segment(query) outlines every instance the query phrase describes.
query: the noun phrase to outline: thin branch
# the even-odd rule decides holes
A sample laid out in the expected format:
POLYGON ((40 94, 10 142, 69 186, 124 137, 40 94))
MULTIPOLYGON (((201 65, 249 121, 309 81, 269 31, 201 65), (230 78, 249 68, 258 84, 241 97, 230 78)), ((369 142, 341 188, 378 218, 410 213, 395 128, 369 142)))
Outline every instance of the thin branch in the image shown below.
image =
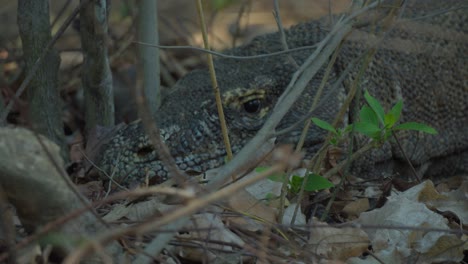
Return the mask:
POLYGON ((317 48, 313 53, 293 76, 290 83, 274 108, 271 115, 266 121, 255 137, 249 141, 233 160, 224 166, 219 173, 208 185, 209 190, 217 189, 224 183, 226 179, 237 172, 237 168, 241 167, 245 164, 254 159, 255 150, 260 148, 265 142, 269 138, 274 134, 274 130, 281 120, 286 114, 293 104, 298 99, 309 82, 327 60, 344 37, 351 29, 351 17, 349 19, 337 24, 329 34, 319 43, 317 48))
POLYGON ((417 182, 420 183, 422 182, 421 178, 418 174, 409 158, 408 157, 406 153, 401 145, 399 140, 397 136, 396 135, 395 131, 392 131, 392 135, 394 138, 396 142, 399 149, 403 155, 405 159, 410 167, 414 177, 417 182))
MULTIPOLYGON (((222 106, 221 96, 216 76, 212 55, 208 53, 207 58, 209 71, 215 97, 218 114, 223 139, 226 150, 228 160, 231 160, 233 156, 230 141, 229 139, 227 126, 224 114, 223 105, 222 106)), ((204 44, 205 49, 209 50, 210 49, 204 17, 202 4, 201 0, 197 0, 197 8, 200 25, 202 32, 204 44)))
MULTIPOLYGON (((274 10, 273 14, 279 31, 280 39, 282 45, 284 50, 287 51, 289 50, 284 29, 281 18, 279 8, 279 4, 278 0, 274 0, 274 10)), ((290 55, 292 54, 288 54, 287 58, 290 63, 296 68, 299 68, 299 66, 292 56, 290 55)))
MULTIPOLYGON (((122 228, 113 230, 109 232, 105 232, 100 235, 98 235, 95 241, 104 244, 108 243, 118 237, 121 237, 125 235, 147 233, 156 230, 160 227, 181 219, 183 219, 210 204, 228 197, 248 186, 268 176, 283 170, 287 167, 298 163, 298 156, 287 153, 281 153, 279 156, 280 158, 276 164, 265 171, 256 175, 253 177, 246 180, 234 183, 221 190, 210 193, 202 197, 190 200, 182 207, 167 213, 163 217, 153 221, 147 221, 139 225, 128 228, 122 228)), ((87 254, 91 253, 93 249, 92 243, 87 243, 67 256, 63 263, 77 263, 87 254)))
POLYGON ((51 24, 51 28, 55 28, 54 27, 60 18, 65 12, 65 11, 69 6, 72 1, 73 0, 67 0, 62 6, 58 12, 57 11, 57 16, 56 16, 51 24))
POLYGON ((291 49, 268 53, 266 54, 262 54, 247 56, 241 56, 231 55, 225 54, 207 49, 202 48, 193 46, 176 46, 154 45, 142 42, 134 41, 132 42, 139 45, 144 45, 162 49, 173 49, 192 50, 210 54, 217 56, 221 58, 241 60, 251 60, 255 59, 266 58, 276 56, 287 54, 298 51, 309 50, 317 48, 317 44, 308 46, 304 46, 291 49))

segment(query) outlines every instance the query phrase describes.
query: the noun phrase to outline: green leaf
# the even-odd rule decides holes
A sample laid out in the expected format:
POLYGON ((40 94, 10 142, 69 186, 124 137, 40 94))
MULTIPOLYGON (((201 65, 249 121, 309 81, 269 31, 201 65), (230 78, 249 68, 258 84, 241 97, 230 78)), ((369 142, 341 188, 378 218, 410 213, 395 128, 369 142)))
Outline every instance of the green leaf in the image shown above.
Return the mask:
POLYGON ((353 129, 353 125, 351 124, 349 125, 347 125, 344 130, 344 133, 348 133, 352 131, 353 129))
POLYGON ((389 112, 389 114, 391 114, 395 120, 395 122, 393 123, 386 123, 384 124, 389 125, 389 127, 393 126, 400 118, 403 106, 403 101, 400 99, 392 108, 389 112))
POLYGON ((375 112, 368 106, 363 106, 359 114, 361 122, 373 124, 377 126, 378 126, 379 121, 377 116, 375 112))
POLYGON ((354 126, 356 131, 361 133, 374 139, 378 140, 380 136, 381 130, 379 127, 374 124, 362 122, 358 122, 354 124, 354 126))
POLYGON ((384 110, 383 108, 376 98, 372 97, 367 90, 364 95, 365 99, 372 109, 376 114, 380 122, 384 123, 384 110))
POLYGON ((225 8, 230 5, 234 3, 234 0, 212 0, 211 2, 214 10, 217 11, 218 11, 225 8))
POLYGON ((298 175, 293 175, 290 180, 289 185, 290 183, 290 189, 291 193, 298 194, 300 190, 303 182, 303 177, 297 176, 298 175))
POLYGON ((392 108, 386 115, 385 113, 384 123, 386 128, 390 128, 394 126, 398 121, 400 118, 403 105, 403 104, 402 100, 399 100, 392 108))
POLYGON ((384 122, 385 128, 390 128, 395 124, 397 120, 395 116, 391 113, 387 113, 386 115, 385 113, 384 122))
POLYGON ((408 122, 396 126, 392 129, 395 130, 410 130, 421 131, 430 134, 437 134, 438 132, 433 128, 427 125, 421 123, 415 122, 408 122))
POLYGON ((312 122, 319 127, 323 129, 335 133, 333 134, 337 134, 337 132, 333 126, 329 123, 318 118, 312 118, 312 122))
MULTIPOLYGON (((286 178, 286 174, 284 173, 274 173, 266 178, 274 182, 278 182, 282 183, 284 182, 286 178)), ((255 168, 255 172, 260 173, 261 173, 269 169, 269 167, 266 167, 260 166, 255 168)))
POLYGON ((272 193, 267 193, 265 197, 266 200, 273 200, 278 198, 278 196, 272 193))
POLYGON ((315 174, 310 174, 308 175, 307 176, 307 182, 304 188, 307 191, 314 191, 326 189, 334 187, 334 184, 329 181, 325 178, 319 175, 315 174))

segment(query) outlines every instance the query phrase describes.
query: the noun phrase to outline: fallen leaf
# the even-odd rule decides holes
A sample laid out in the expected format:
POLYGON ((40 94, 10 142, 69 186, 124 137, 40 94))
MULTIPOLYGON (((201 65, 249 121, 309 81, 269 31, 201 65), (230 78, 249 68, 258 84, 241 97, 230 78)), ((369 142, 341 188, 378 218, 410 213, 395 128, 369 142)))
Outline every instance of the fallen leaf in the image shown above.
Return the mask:
POLYGON ((346 205, 345 206, 342 210, 343 212, 347 214, 349 219, 354 219, 358 217, 362 212, 367 211, 370 207, 368 198, 361 198, 351 202, 346 205))
POLYGON ((433 260, 442 261, 451 261, 458 262, 463 259, 463 243, 455 235, 438 231, 431 231, 431 229, 445 230, 449 231, 448 222, 444 217, 430 210, 423 202, 436 201, 446 198, 435 190, 434 186, 431 181, 426 181, 403 192, 390 196, 387 203, 381 208, 369 212, 365 212, 361 214, 357 222, 364 226, 381 226, 382 228, 365 229, 371 240, 375 253, 395 251, 397 254, 405 257, 407 262, 414 255, 420 256, 416 263, 432 262, 433 260), (443 245, 451 245, 446 247, 443 245))
POLYGON ((319 226, 311 230, 309 242, 307 246, 310 251, 318 255, 327 259, 341 260, 345 260, 349 258, 359 256, 367 250, 370 241, 366 233, 362 229, 348 227, 344 228, 326 227, 319 226))

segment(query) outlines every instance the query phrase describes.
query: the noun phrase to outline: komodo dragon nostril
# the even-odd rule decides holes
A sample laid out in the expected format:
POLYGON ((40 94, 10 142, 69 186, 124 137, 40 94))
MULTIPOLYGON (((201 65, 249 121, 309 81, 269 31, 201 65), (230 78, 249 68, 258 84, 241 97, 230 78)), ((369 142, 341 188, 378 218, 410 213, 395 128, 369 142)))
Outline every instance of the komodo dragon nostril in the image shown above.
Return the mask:
POLYGON ((138 157, 143 157, 149 154, 155 150, 150 146, 145 146, 143 147, 138 149, 137 154, 138 157))

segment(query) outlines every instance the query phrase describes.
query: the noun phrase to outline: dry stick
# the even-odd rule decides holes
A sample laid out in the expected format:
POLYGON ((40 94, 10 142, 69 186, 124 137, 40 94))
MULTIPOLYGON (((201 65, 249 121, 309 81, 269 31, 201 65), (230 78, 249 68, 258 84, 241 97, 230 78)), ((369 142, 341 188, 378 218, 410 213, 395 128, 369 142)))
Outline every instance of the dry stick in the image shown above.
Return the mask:
MULTIPOLYGON (((212 55, 207 53, 207 59, 209 71, 215 97, 218 114, 222 133, 224 144, 226 148, 227 155, 227 159, 231 160, 233 156, 230 142, 225 118, 219 88, 217 81, 212 55)), ((210 49, 208 39, 205 21, 204 17, 202 4, 201 0, 197 0, 197 10, 203 37, 204 47, 208 50, 210 49)))
POLYGON ((47 55, 49 51, 58 39, 64 32, 74 19, 80 11, 81 7, 88 3, 91 0, 82 0, 72 13, 67 19, 44 49, 42 53, 36 61, 28 74, 23 81, 12 99, 1 114, 0 117, 0 126, 6 124, 6 119, 14 104, 25 90, 33 78, 37 71, 41 65, 43 60, 47 55))
MULTIPOLYGON (((332 137, 332 133, 329 132, 321 148, 317 152, 311 159, 307 167, 308 171, 317 171, 320 169, 320 165, 324 159, 327 150, 329 145, 328 141, 329 142, 332 137)), ((336 128, 343 118, 348 109, 350 104, 354 98, 358 87, 356 82, 354 82, 344 102, 334 120, 332 126, 336 128)), ((337 86, 341 85, 345 77, 350 73, 352 68, 354 68, 355 64, 363 58, 359 57, 352 62, 348 65, 339 78, 335 83, 334 86, 337 86)), ((335 174, 338 170, 334 171, 335 174)), ((336 87, 331 89, 337 89, 336 87)), ((343 166, 338 166, 341 168, 343 166)))
POLYGON ((294 73, 288 86, 279 99, 270 116, 254 138, 249 141, 241 150, 234 160, 223 166, 217 176, 207 184, 207 190, 213 190, 218 189, 232 175, 236 173, 236 169, 242 166, 255 158, 254 154, 256 149, 260 148, 274 133, 275 128, 293 104, 300 96, 312 77, 316 74, 321 67, 336 48, 344 37, 351 29, 350 23, 351 19, 378 5, 381 1, 377 1, 357 11, 340 23, 336 24, 329 34, 317 45, 317 49, 306 60, 304 64, 294 73))
MULTIPOLYGON (((311 160, 309 164, 315 164, 311 171, 317 171, 320 167, 320 162, 324 159, 328 145, 327 143, 331 137, 331 132, 329 132, 323 145, 311 160)), ((333 123, 334 128, 335 126, 336 128, 343 118, 344 114, 346 113, 349 106, 356 92, 356 87, 353 88, 355 89, 351 88, 349 93, 345 100, 333 123)), ((355 63, 351 63, 346 69, 340 77, 336 84, 336 85, 340 85, 346 75, 350 72, 351 68, 355 63)), ((364 8, 349 17, 345 19, 347 21, 359 14, 371 8, 376 6, 380 2, 377 2, 364 8)), ((304 137, 304 134, 300 135, 304 137)), ((295 211, 297 213, 297 207, 295 211)), ((294 214, 293 218, 294 220, 294 216, 297 214, 294 214)), ((301 188, 303 189, 304 184, 301 188)), ((314 98, 317 99, 317 97, 314 98)))
POLYGON ((419 176, 412 163, 409 159, 406 153, 401 145, 399 140, 396 135, 395 131, 391 131, 392 135, 394 138, 396 142, 398 147, 402 153, 405 159, 409 165, 413 174, 413 175, 418 183, 421 183, 421 177, 419 176))
POLYGON ((150 46, 162 49, 177 50, 177 49, 186 50, 192 50, 214 55, 221 58, 241 60, 250 60, 277 56, 291 53, 292 52, 312 49, 317 48, 317 45, 304 46, 291 49, 286 51, 284 50, 265 54, 261 54, 246 56, 240 56, 224 54, 220 52, 213 51, 208 49, 192 46, 173 46, 157 45, 145 43, 144 42, 134 41, 133 43, 141 45, 150 46))
MULTIPOLYGON (((145 132, 154 148, 157 152, 160 159, 164 165, 168 169, 168 173, 173 176, 176 182, 182 187, 189 178, 184 172, 179 169, 174 159, 170 154, 170 152, 166 144, 162 141, 159 128, 151 115, 151 111, 146 98, 145 99, 144 84, 136 84, 136 98, 138 115, 140 116, 145 132)), ((175 231, 171 233, 162 233, 156 236, 153 240, 147 247, 144 252, 137 256, 136 263, 148 262, 148 256, 145 254, 150 254, 151 256, 156 255, 162 250, 167 243, 175 235, 175 231)), ((168 226, 172 229, 178 229, 185 225, 190 219, 187 217, 182 217, 168 226)))
MULTIPOLYGON (((322 94, 325 86, 328 81, 329 76, 340 51, 341 47, 341 46, 342 45, 338 46, 333 55, 327 67, 323 78, 315 96, 314 97, 312 104, 309 110, 309 113, 311 113, 316 109, 319 99, 321 99, 322 94)), ((312 123, 310 118, 306 120, 304 127, 300 136, 300 139, 296 146, 296 147, 295 151, 298 152, 302 149, 306 139, 308 130, 309 130, 311 123, 312 123)))
MULTIPOLYGON (((334 64, 338 56, 339 52, 341 48, 340 44, 335 51, 327 67, 323 78, 315 96, 309 111, 311 114, 316 107, 321 96, 326 83, 328 82, 328 79, 334 64)), ((297 143, 295 151, 299 153, 303 146, 309 130, 311 124, 311 120, 309 117, 306 121, 303 129, 301 134, 299 142, 297 143)), ((305 187, 308 181, 308 177, 309 169, 306 169, 303 182, 300 189, 298 196, 298 201, 301 201, 303 197, 305 187)), ((295 221, 300 204, 298 202, 294 210, 293 216, 291 220, 291 225, 293 225, 295 221)), ((328 140, 322 144, 328 145, 328 140)), ((319 164, 322 162, 319 160, 319 164)), ((281 202, 281 207, 283 204, 281 202)))
POLYGON ((136 95, 137 109, 143 125, 144 130, 154 148, 163 164, 167 167, 169 174, 173 175, 173 176, 178 184, 183 184, 190 177, 178 168, 174 159, 171 155, 169 150, 166 144, 162 141, 159 128, 152 118, 150 113, 150 109, 146 100, 144 96, 143 85, 136 85, 136 95))
POLYGON ((273 166, 269 169, 250 178, 243 181, 237 182, 217 191, 196 199, 190 200, 184 207, 177 211, 168 214, 163 218, 155 222, 148 222, 144 223, 135 230, 139 233, 144 233, 149 232, 163 225, 183 216, 189 215, 204 207, 205 206, 228 197, 233 194, 246 187, 275 173, 282 171, 292 164, 297 164, 299 160, 299 156, 288 153, 282 155, 283 160, 280 160, 273 166))
POLYGON ((51 27, 50 27, 52 30, 60 18, 65 12, 65 11, 68 7, 72 1, 73 0, 67 0, 63 5, 60 10, 59 10, 57 14, 58 14, 55 18, 51 24, 51 27))
POLYGON ((268 139, 273 135, 274 128, 278 125, 281 120, 294 103, 300 96, 310 80, 321 67, 321 66, 328 58, 332 51, 338 44, 346 33, 350 30, 350 26, 346 24, 342 24, 341 26, 336 28, 320 42, 317 49, 313 53, 293 76, 286 92, 281 97, 283 104, 277 104, 273 110, 271 116, 266 121, 264 125, 253 139, 248 142, 236 157, 236 159, 230 162, 223 167, 216 178, 215 178, 208 184, 207 188, 211 190, 218 189, 225 181, 229 177, 236 172, 235 169, 253 159, 254 154, 256 149, 260 148, 264 143, 268 139), (290 88, 295 87, 295 89, 290 88))
MULTIPOLYGON (((366 145, 354 153, 352 153, 353 149, 353 141, 351 139, 349 146, 349 158, 348 158, 341 162, 342 166, 336 166, 324 175, 324 177, 329 177, 333 174, 338 172, 342 167, 346 167, 340 181, 337 186, 335 186, 334 190, 325 210, 320 219, 322 222, 326 218, 331 207, 331 206, 335 199, 338 192, 341 188, 345 180, 346 173, 353 160, 360 156, 373 147, 373 145, 371 144, 366 145)), ((376 51, 375 47, 369 51, 357 75, 356 79, 353 83, 350 90, 350 94, 347 98, 347 103, 346 109, 348 109, 350 103, 357 91, 361 87, 357 84, 359 84, 360 80, 368 66, 376 51)), ((339 121, 338 117, 334 120, 333 126, 336 127, 339 121)), ((354 134, 354 126, 350 133, 350 138, 352 139, 354 134)), ((361 93, 358 93, 357 100, 359 102, 361 93)), ((341 108, 342 111, 345 108, 341 108)), ((355 105, 358 107, 358 104, 355 105)))
MULTIPOLYGON (((252 11, 251 10, 251 1, 242 1, 241 6, 238 12, 237 11, 237 16, 235 21, 236 22, 232 24, 235 26, 235 32, 231 35, 233 35, 231 47, 234 48, 237 40, 237 38, 241 33, 241 19, 244 13, 252 11), (248 8, 249 8, 247 11, 245 10, 248 8)), ((249 23, 249 21, 247 21, 246 24, 247 26, 249 23)), ((246 17, 249 18, 249 16, 246 17)))
MULTIPOLYGON (((346 106, 350 104, 351 101, 354 94, 351 93, 351 96, 348 96, 348 98, 345 102, 333 124, 335 128, 344 115, 346 111, 347 107, 346 106)), ((380 1, 376 1, 376 2, 356 12, 352 15, 345 19, 348 23, 351 19, 360 14, 361 14, 366 11, 380 3, 380 1)), ((326 145, 325 144, 313 158, 320 157, 319 161, 323 160, 325 153, 326 149, 326 145)), ((281 101, 281 99, 290 87, 283 93, 278 101, 281 101)), ((317 170, 319 166, 319 163, 316 163, 314 170, 317 170)), ((339 28, 336 24, 334 28, 334 29, 339 28)), ((313 164, 312 163, 314 159, 312 159, 310 164, 313 164)), ((336 23, 340 25, 340 22, 336 23)))
MULTIPOLYGON (((359 149, 357 152, 352 154, 353 142, 351 140, 349 148, 349 158, 341 162, 340 164, 345 167, 344 172, 339 183, 335 188, 331 197, 327 205, 324 213, 319 220, 323 221, 327 216, 332 204, 334 201, 338 192, 343 184, 345 179, 346 173, 349 169, 353 160, 362 155, 367 151, 374 147, 372 143, 365 145, 359 149)), ((360 80, 364 74, 365 70, 368 68, 371 61, 377 51, 376 45, 367 52, 366 58, 361 67, 357 75, 356 80, 352 83, 351 91, 355 94, 360 87, 359 84, 360 80)), ((391 19, 395 16, 395 11, 399 8, 393 8, 385 18, 383 23, 387 30, 389 30, 390 26, 389 24, 391 19)), ((339 172, 337 166, 324 175, 328 177, 334 173, 339 172)), ((354 127, 353 127, 350 134, 350 138, 352 138, 354 134, 354 127)), ((335 118, 334 126, 336 126, 339 120, 335 118)), ((357 101, 359 102, 361 93, 358 93, 357 101)), ((358 104, 355 105, 358 107, 358 104)))
MULTIPOLYGON (((308 120, 312 118, 315 110, 321 107, 326 104, 331 96, 332 96, 333 92, 340 88, 344 80, 348 75, 351 71, 354 65, 361 59, 357 58, 347 65, 344 71, 342 71, 338 79, 333 82, 332 86, 328 89, 328 93, 323 96, 316 106, 307 113, 302 116, 299 120, 288 127, 281 130, 275 132, 274 136, 276 137, 292 132, 297 126, 302 125, 308 120)), ((330 134, 328 134, 327 138, 330 139, 330 134)))
MULTIPOLYGON (((158 109, 161 101, 160 68, 159 49, 155 49, 147 46, 138 46, 137 49, 138 58, 137 69, 137 77, 139 84, 143 83, 143 91, 145 96, 145 100, 148 101, 149 112, 152 116, 156 115, 158 109)), ((137 38, 146 42, 157 44, 159 40, 158 29, 158 19, 156 2, 151 0, 143 0, 139 2, 139 7, 137 20, 136 24, 137 28, 137 38)))
POLYGON ((271 229, 269 225, 269 228, 264 228, 260 236, 260 242, 258 246, 259 247, 257 257, 259 261, 259 263, 269 263, 266 261, 267 257, 267 253, 269 241, 271 240, 271 229))
POLYGON ((74 194, 82 204, 97 220, 97 221, 101 223, 104 227, 109 228, 109 226, 97 213, 90 205, 91 204, 80 192, 77 187, 76 187, 68 176, 65 170, 61 167, 59 163, 54 157, 50 151, 44 143, 42 138, 40 136, 36 131, 32 131, 37 140, 40 145, 46 154, 49 160, 62 178, 68 187, 74 194))
MULTIPOLYGON (((148 221, 137 226, 126 228, 115 229, 111 231, 102 234, 94 241, 103 244, 108 243, 116 238, 126 235, 147 233, 153 231, 166 224, 185 218, 211 203, 221 200, 254 183, 274 173, 284 170, 289 164, 297 162, 298 157, 294 155, 283 155, 289 159, 287 160, 281 160, 269 169, 247 180, 230 185, 223 189, 200 198, 188 201, 186 205, 177 210, 167 213, 163 218, 153 221, 148 221)), ((63 263, 78 263, 86 254, 90 253, 93 248, 92 243, 86 243, 80 248, 68 255, 63 263)))
MULTIPOLYGON (((286 37, 279 10, 279 5, 278 0, 274 0, 274 10, 273 14, 279 31, 280 36, 280 40, 284 50, 288 52, 289 48, 287 42, 286 37)), ((288 61, 297 69, 299 66, 290 53, 287 56, 288 61)))
POLYGON ((378 256, 371 251, 372 250, 367 249, 366 252, 374 258, 378 263, 382 264, 386 264, 386 262, 382 261, 378 256))
POLYGON ((2 238, 5 249, 3 250, 8 256, 8 260, 6 259, 1 260, 2 262, 5 261, 5 263, 17 263, 17 250, 15 246, 16 231, 15 228, 13 210, 14 210, 11 204, 7 200, 6 193, 3 188, 3 186, 0 186, 0 225, 2 228, 2 234, 3 238, 2 238))
MULTIPOLYGON (((289 50, 281 18, 280 13, 278 0, 274 0, 274 10, 273 14, 279 31, 280 39, 282 45, 284 50, 287 51, 289 50)), ((287 173, 285 174, 287 175, 284 179, 282 185, 280 199, 279 211, 278 215, 278 219, 282 219, 284 212, 284 206, 286 198, 287 192, 288 179, 292 169, 289 169, 287 173)), ((299 66, 290 53, 287 56, 287 60, 298 70, 299 66)), ((296 151, 297 154, 300 151, 296 151)))
MULTIPOLYGON (((194 192, 189 190, 182 190, 175 188, 158 185, 147 188, 141 188, 130 191, 123 191, 110 196, 104 199, 97 201, 82 208, 73 211, 63 216, 48 223, 40 229, 35 233, 16 244, 15 249, 16 250, 23 248, 42 237, 43 235, 48 233, 69 221, 75 218, 89 210, 96 207, 115 201, 134 197, 135 198, 144 197, 157 194, 174 195, 184 199, 190 199, 194 198, 194 192)), ((0 254, 0 262, 4 261, 8 254, 0 254)), ((177 231, 177 228, 172 229, 177 231)))

